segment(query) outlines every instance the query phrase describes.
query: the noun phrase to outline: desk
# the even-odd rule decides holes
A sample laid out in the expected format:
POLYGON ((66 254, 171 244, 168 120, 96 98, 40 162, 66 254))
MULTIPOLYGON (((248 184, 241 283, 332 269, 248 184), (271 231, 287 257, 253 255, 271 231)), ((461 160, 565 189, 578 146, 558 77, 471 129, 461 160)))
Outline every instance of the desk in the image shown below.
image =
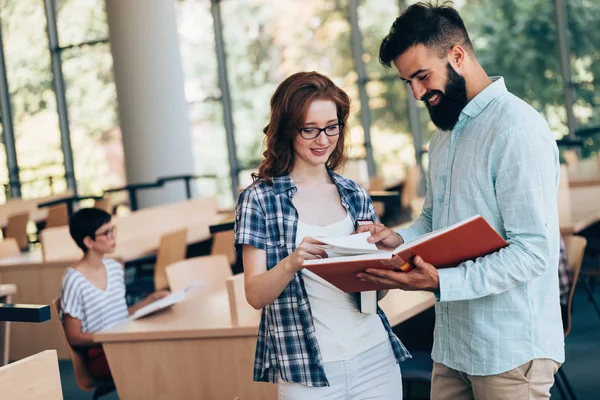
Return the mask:
MULTIPOLYGON (((10 329, 10 323, 0 321, 0 367, 4 365, 8 364, 9 358, 10 329)), ((12 295, 16 294, 17 289, 16 285, 12 284, 0 284, 0 303, 12 303, 12 295)))
MULTIPOLYGON (((201 198, 193 200, 140 210, 127 216, 114 218, 117 229, 117 246, 115 252, 106 256, 128 262, 156 254, 162 235, 183 228, 187 228, 187 241, 188 245, 199 243, 211 239, 209 226, 220 221, 223 217, 217 214, 217 204, 214 198, 201 198)), ((79 259, 83 254, 70 237, 69 228, 65 226, 47 229, 41 232, 42 243, 45 248, 44 258, 46 261, 75 260, 79 259)))
MULTIPOLYGON (((66 268, 71 265, 71 262, 63 262, 49 263, 36 262, 32 263, 11 264, 7 265, 0 264, 0 282, 12 282, 18 291, 11 298, 12 303, 33 304, 50 304, 53 298, 60 294, 62 277, 66 268)), ((10 357, 14 360, 18 360, 48 349, 56 349, 60 359, 68 359, 69 355, 60 332, 56 328, 52 321, 33 324, 15 323, 10 324, 10 357)))
MULTIPOLYGON (((251 399, 277 399, 276 385, 252 382, 252 374, 259 316, 255 314, 242 316, 240 326, 232 326, 226 288, 209 289, 200 287, 188 293, 189 297, 169 310, 137 321, 125 321, 94 335, 94 340, 103 344, 120 398, 130 399, 198 398, 207 399, 233 399, 237 396, 240 400, 251 399)), ((381 304, 392 324, 397 324, 434 305, 435 299, 432 293, 391 290, 381 304)))
POLYGON ((568 191, 559 191, 559 203, 565 204, 566 209, 559 208, 559 212, 560 230, 562 235, 568 235, 580 232, 594 223, 600 220, 600 186, 571 187, 568 191))
POLYGON ((34 199, 23 200, 21 199, 10 199, 5 203, 0 205, 0 228, 4 229, 7 224, 9 216, 20 213, 27 212, 30 214, 29 219, 35 222, 36 224, 46 220, 48 210, 38 208, 38 204, 46 202, 53 201, 69 197, 74 194, 70 191, 66 191, 66 192, 34 199))

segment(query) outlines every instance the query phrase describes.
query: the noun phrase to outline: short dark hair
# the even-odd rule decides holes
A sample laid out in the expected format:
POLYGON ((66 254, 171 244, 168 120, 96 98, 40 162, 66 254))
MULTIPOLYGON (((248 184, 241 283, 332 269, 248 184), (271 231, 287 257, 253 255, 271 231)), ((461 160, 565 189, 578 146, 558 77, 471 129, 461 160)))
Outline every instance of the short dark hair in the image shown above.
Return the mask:
POLYGON ((395 20, 388 34, 383 40, 380 47, 379 60, 385 66, 390 67, 392 62, 410 48, 421 43, 430 48, 440 57, 444 57, 453 46, 459 45, 473 53, 472 45, 463 21, 459 14, 452 6, 451 2, 444 1, 436 4, 420 2, 410 6, 395 20))
POLYGON ((111 215, 103 210, 96 208, 82 208, 70 217, 69 226, 70 235, 76 243, 78 247, 82 249, 84 253, 88 250, 83 242, 85 238, 89 236, 91 239, 95 240, 95 232, 103 225, 111 221, 111 215))

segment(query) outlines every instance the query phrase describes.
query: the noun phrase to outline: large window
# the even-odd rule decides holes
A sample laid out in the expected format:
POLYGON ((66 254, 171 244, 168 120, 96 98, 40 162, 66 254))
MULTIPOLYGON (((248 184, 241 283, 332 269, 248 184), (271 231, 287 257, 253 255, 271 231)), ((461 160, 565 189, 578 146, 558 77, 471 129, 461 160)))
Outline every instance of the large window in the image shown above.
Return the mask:
POLYGON ((35 197, 48 194, 53 191, 59 192, 65 189, 64 168, 55 96, 52 86, 52 75, 43 2, 36 0, 3 1, 0 13, 9 90, 12 102, 14 131, 17 155, 20 169, 19 173, 22 187, 21 191, 24 198, 35 197))
POLYGON ((216 179, 198 179, 198 192, 203 195, 209 195, 218 193, 221 205, 231 203, 231 187, 226 136, 223 120, 223 108, 221 102, 221 92, 219 88, 213 24, 213 20, 210 9, 210 1, 196 0, 178 1, 177 11, 181 53, 185 79, 185 93, 189 106, 189 113, 192 131, 192 139, 196 173, 201 175, 216 176, 216 179))
MULTIPOLYGON (((65 167, 51 59, 52 54, 56 55, 63 72, 65 93, 58 94, 66 97, 71 147, 73 153, 75 174, 80 194, 98 193, 109 187, 123 184, 125 178, 122 145, 116 109, 116 95, 112 75, 112 59, 107 41, 108 31, 103 0, 56 0, 56 25, 59 41, 59 47, 50 49, 44 0, 2 0, 0 11, 10 99, 12 104, 14 131, 22 196, 26 198, 41 196, 66 190, 65 167)), ((8 180, 5 173, 6 164, 4 150, 1 155, 0 180, 4 185, 8 180)))
POLYGON ((118 124, 116 92, 112 74, 112 58, 108 44, 97 44, 93 46, 82 46, 64 50, 62 54, 64 76, 66 85, 66 96, 69 113, 70 132, 78 190, 83 193, 101 193, 103 189, 124 185, 124 164, 121 134, 118 124))
MULTIPOLYGON (((5 148, 2 140, 0 140, 0 182, 3 184, 0 188, 0 203, 4 203, 6 201, 6 197, 8 188, 7 185, 9 180, 7 164, 5 148)), ((0 135, 4 134, 1 129, 1 124, 0 126, 0 135)))
MULTIPOLYGON (((333 1, 310 1, 292 0, 284 2, 274 0, 252 1, 233 1, 222 1, 223 23, 234 116, 237 150, 241 165, 248 168, 256 167, 262 159, 263 129, 268 122, 270 99, 278 84, 294 72, 314 70, 329 76, 353 98, 357 98, 356 80, 349 46, 350 30, 345 2, 333 1)), ((354 111, 350 123, 352 136, 350 153, 364 153, 361 140, 355 133, 359 122, 354 111)), ((353 110, 360 106, 355 102, 353 110)))

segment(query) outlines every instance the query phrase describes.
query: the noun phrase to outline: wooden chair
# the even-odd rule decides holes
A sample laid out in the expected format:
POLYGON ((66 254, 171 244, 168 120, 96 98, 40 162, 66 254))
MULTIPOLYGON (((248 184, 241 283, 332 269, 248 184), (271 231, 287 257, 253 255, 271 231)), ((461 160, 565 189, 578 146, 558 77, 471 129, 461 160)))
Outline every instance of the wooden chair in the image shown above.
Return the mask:
MULTIPOLYGON (((567 320, 563 322, 564 330, 564 337, 568 335, 571 329, 572 319, 571 315, 574 292, 579 277, 587 241, 584 237, 578 236, 566 236, 564 239, 568 262, 568 266, 571 279, 571 285, 569 291, 566 309, 566 313, 563 313, 563 317, 567 320)), ((568 397, 574 400, 577 399, 562 366, 557 373, 556 383, 562 398, 567 398, 566 393, 570 396, 568 397)))
POLYGON ((22 213, 14 214, 9 216, 6 227, 5 234, 5 238, 14 238, 16 241, 20 249, 27 249, 28 245, 27 229, 27 225, 29 220, 29 212, 24 212, 22 213))
POLYGON ((51 307, 53 315, 52 316, 52 321, 57 325, 61 332, 61 336, 64 340, 70 356, 73 365, 73 369, 76 382, 80 389, 89 392, 94 390, 93 399, 97 399, 101 396, 109 393, 115 390, 115 386, 113 381, 99 381, 94 379, 89 372, 83 355, 76 350, 69 344, 64 327, 60 318, 61 308, 60 297, 57 297, 52 300, 51 307))
MULTIPOLYGON (((369 191, 386 191, 385 184, 385 180, 383 176, 374 176, 369 179, 368 188, 369 191)), ((385 212, 385 206, 383 202, 379 201, 374 201, 373 203, 377 216, 381 218, 385 212)))
POLYGON ((67 227, 57 227, 53 228, 46 228, 39 233, 39 239, 42 246, 42 257, 45 262, 51 262, 69 260, 74 260, 83 256, 83 252, 71 238, 67 227))
POLYGON ((402 207, 406 209, 410 209, 413 217, 421 213, 423 199, 418 196, 418 190, 421 177, 421 173, 419 165, 414 165, 409 170, 402 188, 401 201, 402 207))
POLYGON ((95 200, 94 203, 94 208, 97 208, 103 210, 112 215, 113 213, 113 206, 111 198, 107 197, 103 197, 103 198, 95 200))
POLYGON ((218 232, 213 234, 213 239, 210 254, 213 255, 225 255, 230 265, 235 265, 237 260, 236 253, 234 246, 234 233, 233 229, 228 231, 218 232))
POLYGON ((69 224, 69 218, 67 205, 66 203, 63 203, 48 207, 48 213, 46 221, 45 228, 49 228, 56 227, 65 226, 69 224))
POLYGON ((575 290, 575 287, 579 277, 586 247, 587 241, 584 237, 578 236, 568 236, 563 238, 565 245, 568 261, 569 271, 571 278, 571 286, 569 291, 567 307, 567 319, 565 322, 564 333, 565 337, 568 335, 571 329, 571 313, 573 298, 575 290))
POLYGON ((226 283, 229 300, 230 312, 233 326, 243 325, 243 323, 249 319, 256 318, 260 314, 260 310, 256 310, 247 302, 245 294, 244 278, 244 274, 238 274, 233 276, 226 278, 226 283))
POLYGON ((7 238, 0 242, 0 258, 8 258, 19 257, 21 254, 17 241, 13 238, 7 238))
POLYGON ((230 266, 227 257, 223 255, 203 256, 191 258, 169 265, 166 271, 168 281, 172 291, 177 291, 183 289, 193 282, 202 280, 202 285, 216 290, 222 290, 226 288, 225 280, 232 275, 230 266))
POLYGON ((42 352, 2 367, 0 367, 0 392, 3 400, 63 400, 62 390, 56 350, 47 350, 42 352))
POLYGON ((169 233, 162 236, 158 247, 156 262, 154 268, 153 279, 147 279, 137 273, 136 280, 127 286, 128 304, 133 303, 154 291, 160 290, 169 289, 169 283, 166 274, 166 267, 172 264, 185 259, 187 250, 187 243, 186 241, 187 229, 183 228, 169 233))
POLYGON ((169 283, 167 278, 166 269, 169 265, 186 259, 187 245, 186 237, 187 235, 187 229, 181 229, 162 236, 160 242, 154 272, 154 290, 158 290, 169 289, 169 283))

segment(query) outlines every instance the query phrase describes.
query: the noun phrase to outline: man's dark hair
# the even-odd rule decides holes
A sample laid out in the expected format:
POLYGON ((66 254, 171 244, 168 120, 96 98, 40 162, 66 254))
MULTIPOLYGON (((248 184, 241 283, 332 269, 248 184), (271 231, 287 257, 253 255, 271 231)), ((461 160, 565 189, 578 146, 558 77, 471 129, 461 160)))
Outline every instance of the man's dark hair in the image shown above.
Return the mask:
POLYGON ((111 221, 112 216, 103 210, 96 208, 83 208, 70 217, 69 226, 70 235, 76 243, 85 253, 88 249, 83 242, 85 237, 89 236, 91 239, 95 240, 95 232, 103 225, 111 221))
POLYGON ((384 38, 380 47, 379 60, 385 66, 390 67, 392 62, 408 49, 418 44, 422 44, 434 51, 440 57, 444 57, 453 46, 459 45, 473 53, 473 48, 466 29, 462 19, 449 1, 435 4, 419 2, 407 8, 393 23, 388 35, 384 38))

